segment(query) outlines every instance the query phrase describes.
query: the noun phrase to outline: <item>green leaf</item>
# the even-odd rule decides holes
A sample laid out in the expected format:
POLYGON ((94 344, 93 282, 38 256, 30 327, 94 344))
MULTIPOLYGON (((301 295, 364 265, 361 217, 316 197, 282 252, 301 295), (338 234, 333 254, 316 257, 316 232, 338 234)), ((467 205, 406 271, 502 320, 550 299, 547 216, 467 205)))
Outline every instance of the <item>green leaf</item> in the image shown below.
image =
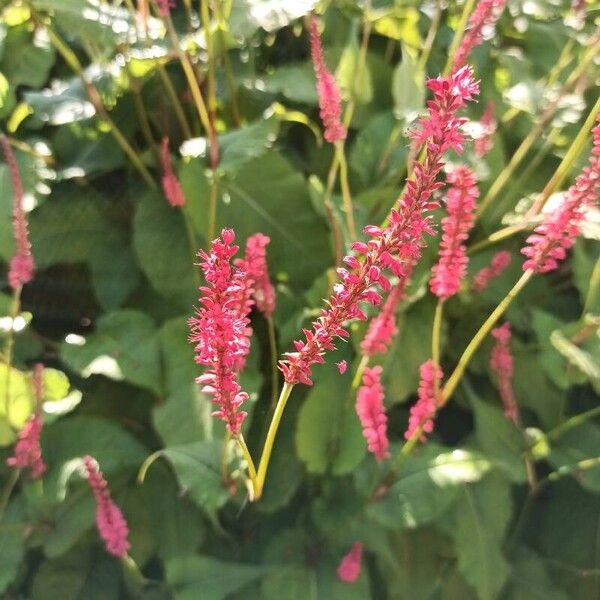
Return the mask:
POLYGON ((25 552, 25 537, 27 525, 25 521, 26 516, 23 511, 21 503, 13 501, 7 508, 0 524, 0 535, 2 542, 0 545, 0 594, 5 592, 16 576, 25 552))
POLYGON ((194 600, 200 597, 204 600, 224 600, 232 593, 244 587, 262 576, 268 569, 264 567, 223 561, 209 556, 187 556, 173 559, 167 562, 167 578, 175 590, 175 600, 194 600))
POLYGON ((172 465, 182 486, 188 490, 192 499, 203 508, 210 511, 219 508, 228 500, 228 494, 222 483, 220 471, 221 449, 221 443, 201 441, 195 443, 165 448, 160 452, 172 465))
POLYGON ((368 64, 363 65, 361 70, 359 60, 360 50, 358 40, 358 23, 355 21, 349 29, 348 37, 348 41, 342 52, 336 72, 336 78, 343 95, 345 99, 353 99, 359 104, 368 104, 371 100, 373 96, 373 87, 368 64))
POLYGON ((473 586, 482 600, 495 600, 499 595, 510 573, 510 569, 501 549, 504 534, 511 515, 511 497, 509 485, 500 477, 491 474, 475 485, 464 485, 459 492, 458 501, 454 506, 448 519, 443 522, 443 527, 454 538, 458 555, 458 567, 467 582, 473 586))
POLYGON ((406 462, 398 479, 382 499, 368 506, 367 515, 379 523, 394 530, 402 528, 415 528, 433 521, 449 509, 454 502, 461 487, 466 483, 478 481, 492 467, 488 459, 465 450, 457 450, 440 453, 440 448, 429 443, 420 456, 411 458, 406 462))
POLYGON ((306 62, 299 64, 288 64, 277 68, 265 78, 266 91, 283 95, 286 98, 295 102, 299 102, 310 105, 315 105, 318 101, 315 78, 313 67, 311 62, 306 62))
POLYGON ((158 340, 156 327, 152 319, 142 312, 131 310, 122 310, 106 314, 98 320, 96 331, 86 339, 85 344, 81 346, 64 342, 61 346, 61 358, 67 366, 85 377, 95 374, 102 374, 114 380, 124 380, 158 393, 161 391, 161 375, 158 340))
MULTIPOLYGON (((27 420, 34 409, 35 403, 31 381, 26 374, 12 367, 8 367, 5 363, 0 363, 0 417, 10 419, 10 423, 15 430, 19 430, 27 420)), ((12 442, 15 436, 14 432, 8 430, 0 434, 0 445, 6 445, 12 442)))
POLYGON ((197 274, 194 268, 196 247, 193 255, 187 235, 184 217, 181 210, 170 207, 165 199, 157 193, 148 192, 142 198, 134 219, 134 245, 140 266, 155 289, 167 299, 173 301, 183 310, 188 310, 193 305, 196 296, 195 285, 197 274))
POLYGON ((423 110, 425 103, 425 73, 419 68, 416 53, 403 43, 402 45, 402 60, 394 70, 392 82, 392 91, 394 102, 394 108, 397 118, 401 119, 405 119, 409 122, 413 121, 419 113, 423 110))

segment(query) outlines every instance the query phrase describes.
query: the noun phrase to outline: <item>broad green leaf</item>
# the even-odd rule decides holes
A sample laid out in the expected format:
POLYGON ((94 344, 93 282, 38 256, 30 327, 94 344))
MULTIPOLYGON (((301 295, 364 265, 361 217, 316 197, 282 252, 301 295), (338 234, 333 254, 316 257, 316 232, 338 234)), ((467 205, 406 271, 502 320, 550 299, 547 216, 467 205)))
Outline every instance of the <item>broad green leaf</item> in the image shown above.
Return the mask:
POLYGON ((13 501, 8 506, 0 524, 0 537, 3 541, 0 545, 0 593, 4 593, 17 575, 18 570, 25 553, 25 538, 27 525, 25 519, 26 515, 22 507, 21 503, 13 501))
MULTIPOLYGON (((15 430, 19 430, 27 420, 32 413, 35 405, 32 385, 29 377, 24 373, 13 367, 9 367, 4 363, 0 363, 0 417, 9 419, 10 423, 15 430)), ((0 433, 0 445, 5 445, 11 443, 15 436, 14 432, 7 430, 4 434, 0 433)))
POLYGON ((61 349, 61 358, 68 367, 86 377, 95 374, 102 374, 114 380, 125 380, 155 392, 160 392, 162 387, 158 339, 156 327, 151 318, 142 312, 131 310, 122 310, 105 314, 98 322, 96 331, 86 339, 82 346, 63 342, 61 349))
POLYGON ((349 31, 348 37, 348 41, 342 52, 336 72, 336 78, 342 92, 346 99, 353 99, 359 104, 366 104, 370 102, 373 96, 373 88, 368 64, 361 65, 359 57, 360 51, 357 30, 358 23, 355 22, 349 31))
POLYGON ((172 559, 167 562, 167 579, 175 589, 175 600, 193 600, 199 598, 210 600, 225 600, 231 593, 236 591, 262 576, 268 569, 264 567, 225 561, 208 556, 198 556, 191 555, 172 559))
POLYGON ((268 92, 281 94, 286 98, 295 102, 300 102, 310 105, 315 105, 318 101, 315 78, 313 67, 311 62, 307 62, 299 64, 287 64, 276 69, 265 77, 264 83, 268 92))
POLYGON ((196 245, 202 242, 196 241, 192 249, 187 232, 183 215, 181 210, 171 207, 162 195, 155 193, 145 193, 135 213, 134 224, 134 247, 141 267, 154 289, 167 299, 174 302, 183 310, 189 310, 196 298, 197 267, 193 265, 197 260, 195 255, 198 249, 196 245))
POLYGON ((392 83, 392 92, 394 100, 394 108, 397 118, 401 119, 405 119, 410 123, 423 110, 425 102, 425 73, 419 68, 416 53, 410 49, 406 45, 402 45, 402 59, 398 66, 395 68, 392 83))

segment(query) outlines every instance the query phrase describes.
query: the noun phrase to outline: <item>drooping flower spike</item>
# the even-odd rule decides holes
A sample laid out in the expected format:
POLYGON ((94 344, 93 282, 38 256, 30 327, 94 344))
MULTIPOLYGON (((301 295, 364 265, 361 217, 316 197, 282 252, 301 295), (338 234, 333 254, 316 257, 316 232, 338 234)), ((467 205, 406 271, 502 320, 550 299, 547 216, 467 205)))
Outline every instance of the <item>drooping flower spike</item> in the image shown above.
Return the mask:
POLYGON ((359 542, 355 542, 348 553, 344 556, 337 569, 338 578, 343 582, 348 583, 354 583, 360 575, 362 564, 363 543, 359 542))
POLYGON ((165 196, 170 206, 175 207, 180 207, 185 205, 186 199, 178 179, 173 170, 169 150, 169 140, 166 136, 162 141, 161 146, 161 160, 163 172, 162 179, 162 185, 165 196))
POLYGON ((96 524, 100 536, 104 541, 107 552, 118 557, 125 557, 130 548, 130 544, 128 539, 129 531, 127 524, 120 509, 113 501, 106 481, 95 459, 90 456, 85 456, 83 460, 87 481, 96 501, 96 524))
POLYGON ((342 123, 341 95, 334 76, 326 66, 319 30, 319 24, 316 16, 312 15, 309 18, 311 56, 317 83, 317 90, 319 101, 321 119, 325 128, 324 137, 330 143, 345 139, 347 134, 346 129, 342 123))
POLYGON ((498 251, 492 258, 489 265, 481 269, 474 277, 472 287, 474 292, 479 293, 485 289, 491 280, 501 275, 510 264, 512 259, 510 252, 506 251, 498 251))
POLYGON ((469 233, 475 222, 475 207, 479 192, 475 176, 469 168, 461 165, 455 168, 448 176, 449 187, 446 203, 447 215, 442 221, 442 236, 439 254, 439 262, 432 268, 433 275, 430 281, 430 287, 432 292, 441 299, 445 300, 457 293, 466 274, 468 262, 468 258, 465 243, 468 238, 469 233))
POLYGON ((355 408, 363 430, 363 436, 367 441, 368 449, 375 457, 379 461, 389 458, 389 443, 387 435, 387 419, 384 406, 384 389, 381 383, 382 366, 378 366, 371 368, 366 367, 363 374, 362 385, 358 390, 355 408))
POLYGON ((311 330, 304 329, 305 341, 294 341, 295 352, 287 353, 285 360, 279 363, 287 383, 311 385, 311 369, 314 364, 323 363, 325 351, 335 349, 334 339, 349 337, 345 325, 347 321, 367 318, 360 305, 363 301, 377 306, 382 300, 377 288, 389 293, 391 285, 383 270, 389 270, 402 281, 407 279, 421 255, 424 233, 433 234, 433 228, 429 212, 439 205, 431 197, 443 184, 435 180, 443 168, 442 157, 448 149, 462 152, 464 140, 460 127, 466 122, 455 114, 478 93, 478 84, 473 80, 472 71, 468 66, 450 76, 429 80, 428 85, 435 97, 428 102, 428 117, 421 119, 413 136, 425 145, 426 153, 423 162, 417 164, 397 207, 391 211, 388 225, 383 229, 372 225, 364 228, 365 234, 371 238, 368 242, 355 242, 352 246, 355 253, 362 256, 362 261, 352 255, 343 258, 348 268, 337 269, 341 282, 335 285, 327 307, 322 309, 320 318, 314 322, 311 330))
POLYGON ((13 192, 13 229, 16 251, 9 264, 8 281, 11 289, 17 289, 32 280, 35 268, 34 260, 31 251, 31 245, 29 239, 27 218, 23 206, 24 191, 20 172, 14 152, 6 136, 0 133, 0 143, 10 175, 13 192))
POLYGON ((18 435, 18 439, 15 445, 13 456, 7 459, 7 465, 16 469, 28 469, 32 479, 37 479, 43 475, 47 469, 46 465, 43 459, 40 440, 43 424, 42 415, 36 412, 29 418, 20 431, 18 435))
POLYGON ((468 61, 473 48, 480 44, 484 38, 494 27, 501 15, 506 4, 506 0, 480 0, 469 19, 466 32, 463 37, 455 55, 453 65, 453 71, 465 65, 468 61))
POLYGON ((527 245, 520 252, 527 257, 523 265, 524 270, 532 270, 537 273, 543 273, 557 269, 559 261, 566 258, 567 250, 574 244, 576 236, 580 233, 580 227, 586 208, 592 207, 598 203, 600 184, 600 114, 597 119, 598 124, 592 129, 593 139, 593 145, 588 164, 576 179, 575 183, 568 189, 559 207, 546 212, 542 224, 535 228, 534 233, 527 238, 527 245))
POLYGON ((164 17, 169 16, 171 11, 175 7, 176 3, 175 0, 156 0, 156 1, 160 15, 164 17))
POLYGON ((510 342, 512 335, 510 325, 511 324, 507 322, 502 325, 492 330, 491 334, 495 339, 495 344, 491 352, 490 359, 490 367, 496 376, 499 390, 504 409, 504 413, 507 418, 517 424, 519 420, 519 411, 512 385, 512 380, 514 372, 514 362, 512 354, 510 350, 510 342))
POLYGON ((207 283, 206 287, 199 288, 202 293, 200 300, 201 306, 189 322, 191 331, 190 340, 195 344, 196 362, 207 367, 207 371, 195 380, 204 386, 202 390, 212 395, 212 399, 219 409, 213 414, 224 421, 230 433, 234 436, 238 435, 246 413, 239 410, 242 403, 248 399, 248 394, 242 391, 237 379, 239 371, 243 367, 249 348, 249 318, 240 312, 240 306, 245 306, 245 302, 240 300, 240 295, 246 293, 247 273, 231 264, 231 260, 238 250, 238 246, 233 245, 235 237, 233 230, 223 229, 220 237, 212 242, 210 252, 200 251, 201 267, 207 283))
POLYGON ((439 401, 439 383, 443 376, 441 368, 432 360, 429 360, 420 366, 420 375, 421 379, 419 385, 417 402, 411 407, 410 411, 408 427, 405 433, 405 439, 410 439, 421 428, 423 433, 420 438, 422 442, 426 441, 425 433, 429 434, 433 431, 435 415, 439 401))
POLYGON ((252 282, 253 291, 252 296, 258 310, 268 319, 273 313, 276 306, 276 295, 274 287, 270 279, 266 257, 266 249, 270 241, 269 237, 261 233, 256 233, 248 238, 246 244, 244 268, 252 282))

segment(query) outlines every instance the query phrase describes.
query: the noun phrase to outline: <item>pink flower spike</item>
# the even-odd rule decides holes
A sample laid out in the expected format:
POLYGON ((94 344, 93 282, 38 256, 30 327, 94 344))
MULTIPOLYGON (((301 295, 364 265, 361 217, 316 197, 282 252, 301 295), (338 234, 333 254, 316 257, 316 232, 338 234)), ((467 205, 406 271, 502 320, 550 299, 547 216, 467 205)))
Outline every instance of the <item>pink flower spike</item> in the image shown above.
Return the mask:
POLYGON ((17 289, 32 280, 35 268, 34 260, 32 255, 28 232, 28 225, 26 215, 23 209, 23 201, 24 193, 21 175, 14 152, 5 134, 0 134, 0 143, 10 175, 13 191, 13 229, 16 251, 9 264, 8 281, 11 289, 17 289))
POLYGON ((442 220, 442 237, 439 254, 439 261, 433 268, 433 274, 430 284, 431 291, 440 298, 445 300, 459 292, 461 282, 466 275, 468 260, 465 244, 469 233, 475 222, 475 205, 479 194, 474 173, 467 166, 459 166, 448 175, 448 180, 451 186, 448 191, 446 204, 448 216, 442 220))
POLYGON ((474 277, 472 286, 474 292, 479 293, 483 291, 491 280, 501 275, 509 265, 512 259, 510 252, 506 251, 498 251, 492 258, 489 265, 481 269, 474 277))
POLYGON ((424 443, 426 440, 425 433, 430 434, 433 430, 433 422, 437 409, 439 394, 436 390, 443 376, 442 370, 431 359, 421 365, 420 370, 421 381, 419 385, 417 402, 411 407, 410 412, 408 427, 404 437, 408 440, 420 429, 424 432, 420 439, 424 443))
POLYGON ((494 115, 494 104, 491 100, 487 105, 481 119, 480 123, 482 127, 482 132, 480 136, 474 140, 474 147, 476 155, 481 158, 487 154, 493 146, 493 136, 497 128, 497 122, 494 115))
POLYGON ((333 75, 326 66, 319 30, 318 19, 312 14, 309 19, 310 39, 311 54, 317 85, 321 119, 325 128, 324 137, 330 143, 346 139, 347 131, 341 121, 341 96, 333 75))
POLYGON ((162 141, 161 146, 161 159, 163 172, 162 181, 163 190, 166 198, 170 206, 175 207, 180 207, 185 205, 186 199, 180 184, 173 170, 170 157, 169 148, 169 140, 166 136, 162 141))
POLYGON ((389 442, 387 436, 387 419, 384 406, 384 389, 381 383, 382 366, 377 366, 372 368, 365 368, 362 380, 362 385, 358 390, 355 408, 363 429, 363 436, 367 442, 369 451, 374 454, 376 459, 380 461, 389 458, 389 442))
POLYGON ((18 439, 14 449, 14 455, 6 460, 8 466, 18 469, 29 469, 31 478, 36 479, 42 476, 45 472, 47 468, 43 460, 40 439, 43 426, 43 421, 41 415, 36 413, 29 418, 22 428, 18 435, 18 439))
POLYGON ((337 574, 340 581, 347 583, 354 583, 360 575, 362 564, 363 543, 359 542, 355 542, 348 553, 344 556, 337 569, 337 574))
POLYGON ((175 0, 156 0, 160 15, 165 17, 170 15, 170 11, 174 8, 176 4, 175 0))
POLYGON ((600 182, 600 114, 597 118, 598 125, 592 130, 593 138, 593 145, 588 164, 576 179, 574 184, 568 189, 559 207, 548 210, 545 214, 542 224, 535 228, 534 233, 526 239, 527 245, 520 252, 527 257, 523 265, 524 270, 532 270, 537 273, 543 273, 557 269, 559 261, 563 260, 566 256, 566 252, 574 243, 576 237, 580 232, 580 227, 586 209, 597 204, 599 196, 600 182))
POLYGON ((253 283, 253 297, 256 304, 256 308, 267 318, 271 317, 276 307, 276 295, 274 287, 269 276, 266 258, 266 248, 270 242, 270 238, 262 233, 256 233, 248 238, 246 243, 245 258, 245 267, 253 283))
POLYGON ((514 364, 513 357, 510 350, 510 341, 512 336, 510 323, 506 322, 503 325, 492 330, 491 335, 495 338, 496 342, 491 352, 490 359, 490 367, 495 374, 497 379, 500 394, 504 408, 504 413, 507 418, 517 424, 519 421, 519 411, 512 385, 512 379, 514 372, 514 364))
POLYGON ((248 394, 242 391, 237 379, 239 371, 244 365, 249 349, 249 320, 240 308, 246 304, 240 300, 240 294, 246 294, 248 275, 245 270, 232 266, 231 260, 238 250, 238 246, 233 245, 235 237, 233 230, 223 229, 220 237, 212 242, 210 252, 200 251, 201 267, 208 285, 201 288, 200 308, 196 312, 196 316, 189 320, 191 342, 195 343, 196 362, 207 367, 207 371, 197 379, 204 391, 212 395, 212 399, 219 409, 212 414, 225 422, 230 433, 234 436, 238 435, 246 413, 238 410, 242 403, 248 399, 248 394))
POLYGON ((313 365, 324 362, 324 352, 334 349, 336 338, 346 339, 349 335, 345 327, 349 321, 368 319, 360 304, 366 302, 376 305, 381 301, 376 288, 389 289, 389 281, 384 273, 386 269, 404 282, 409 278, 415 264, 419 261, 424 243, 423 235, 435 233, 429 212, 439 206, 431 197, 443 184, 435 180, 442 170, 444 153, 452 148, 461 152, 464 139, 460 129, 464 121, 456 116, 456 112, 478 93, 478 84, 473 80, 471 68, 465 67, 450 76, 429 80, 428 85, 435 95, 428 105, 428 118, 421 119, 419 130, 414 134, 425 146, 425 158, 415 166, 412 177, 407 183, 405 191, 389 215, 389 222, 385 229, 364 228, 371 240, 366 244, 351 244, 354 251, 360 253, 362 258, 358 267, 337 270, 341 282, 334 285, 333 292, 320 316, 305 333, 305 341, 298 340, 294 343, 295 351, 286 353, 286 360, 279 361, 286 383, 311 385, 311 370, 313 365), (377 283, 368 277, 377 273, 372 266, 379 267, 380 278, 377 283))
POLYGON ((120 509, 113 501, 106 481, 98 465, 97 461, 90 456, 84 456, 83 461, 88 483, 93 494, 96 504, 96 523, 98 531, 105 544, 107 552, 118 557, 125 557, 130 548, 130 544, 128 540, 129 530, 126 522, 120 509))
POLYGON ((336 365, 340 374, 343 375, 347 370, 347 363, 345 360, 339 361, 341 362, 336 363, 336 365))
POLYGON ((473 48, 479 45, 494 27, 502 14, 507 0, 480 0, 469 19, 466 31, 463 37, 455 55, 453 65, 453 70, 460 68, 468 61, 473 48))

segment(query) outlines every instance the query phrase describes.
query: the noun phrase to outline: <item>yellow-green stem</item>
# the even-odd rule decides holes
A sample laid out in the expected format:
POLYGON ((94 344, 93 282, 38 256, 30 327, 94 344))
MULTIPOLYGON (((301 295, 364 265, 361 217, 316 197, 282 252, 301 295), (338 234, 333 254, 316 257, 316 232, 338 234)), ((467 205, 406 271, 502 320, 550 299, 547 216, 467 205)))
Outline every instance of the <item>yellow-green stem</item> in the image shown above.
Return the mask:
POLYGON ((547 433, 546 436, 547 440, 553 441, 561 437, 563 434, 572 429, 579 426, 585 422, 598 416, 600 416, 600 406, 576 415, 568 419, 547 433))
POLYGON ((19 314, 20 310, 20 300, 22 287, 19 287, 13 291, 10 311, 11 327, 6 339, 4 351, 4 356, 7 368, 5 382, 5 414, 8 425, 12 428, 11 419, 11 415, 12 405, 10 397, 10 383, 11 375, 12 353, 14 345, 14 331, 15 320, 19 314))
POLYGON ((427 64, 438 29, 441 18, 442 10, 441 3, 437 0, 435 11, 430 24, 426 39, 423 46, 422 52, 419 58, 418 65, 418 71, 425 71, 427 64))
POLYGON ((271 383, 272 405, 273 409, 276 405, 278 396, 279 381, 278 358, 277 342, 273 317, 269 315, 266 319, 267 323, 271 369, 271 383))
POLYGON ((335 145, 335 151, 339 156, 338 160, 340 168, 340 181, 347 226, 350 238, 354 240, 358 239, 354 216, 354 209, 350 189, 348 178, 348 170, 343 141, 338 141, 335 145))
POLYGON ((363 355, 358 365, 354 376, 352 382, 351 387, 351 391, 356 390, 359 386, 361 382, 364 371, 368 366, 370 361, 370 357, 366 355, 363 355))
POLYGON ((212 170, 210 174, 209 189, 209 208, 208 231, 208 243, 215 239, 216 233, 217 212, 218 192, 218 186, 217 171, 212 170))
POLYGON ((590 311, 595 304, 597 298, 600 291, 600 258, 596 261, 590 280, 588 290, 585 301, 583 309, 583 313, 584 315, 590 311))
POLYGON ((193 134, 187 121, 183 107, 181 103, 166 69, 163 65, 159 65, 157 69, 162 84, 168 96, 170 102, 170 106, 174 109, 176 118, 183 134, 186 139, 192 138, 193 134))
MULTIPOLYGON (((444 304, 444 300, 438 299, 435 310, 432 331, 432 359, 435 364, 439 366, 440 365, 441 343, 441 330, 444 304)), ((438 380, 436 378, 436 384, 439 384, 438 380)))
POLYGON ((283 386, 271 421, 269 427, 261 455, 257 473, 256 480, 254 500, 258 500, 261 497, 266 477, 268 467, 276 436, 285 407, 294 386, 286 381, 283 386))
POLYGON ((447 381, 442 390, 442 396, 440 400, 440 407, 445 405, 453 394, 469 363, 477 350, 495 325, 503 315, 511 304, 528 282, 534 273, 532 270, 526 270, 518 281, 494 310, 473 337, 461 356, 455 369, 447 381))
POLYGON ((257 474, 253 459, 245 442, 243 435, 241 433, 235 437, 237 443, 241 450, 247 465, 247 469, 250 480, 252 486, 253 496, 250 500, 253 501, 259 498, 256 493, 257 487, 257 474))
POLYGON ((468 21, 469 18, 473 10, 476 0, 467 0, 465 4, 450 47, 447 61, 443 73, 445 76, 449 75, 452 69, 456 53, 463 38, 468 21))

